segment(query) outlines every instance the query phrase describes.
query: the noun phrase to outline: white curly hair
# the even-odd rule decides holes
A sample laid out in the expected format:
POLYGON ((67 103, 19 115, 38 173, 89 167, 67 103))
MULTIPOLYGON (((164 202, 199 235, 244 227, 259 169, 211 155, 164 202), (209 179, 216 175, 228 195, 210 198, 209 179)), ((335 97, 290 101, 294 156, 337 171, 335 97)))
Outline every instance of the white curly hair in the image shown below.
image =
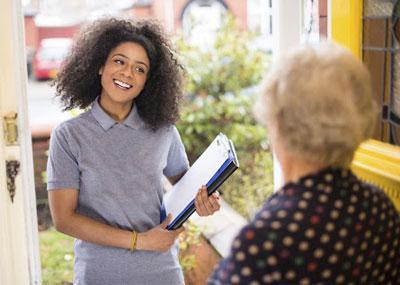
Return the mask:
POLYGON ((373 132, 377 115, 377 105, 372 96, 371 82, 369 72, 363 63, 352 55, 348 50, 332 42, 325 42, 314 45, 303 45, 296 48, 284 56, 280 61, 276 63, 265 77, 263 91, 256 104, 254 110, 256 116, 259 121, 268 127, 273 122, 285 150, 286 151, 310 161, 336 167, 348 167, 359 144, 371 136, 373 132))

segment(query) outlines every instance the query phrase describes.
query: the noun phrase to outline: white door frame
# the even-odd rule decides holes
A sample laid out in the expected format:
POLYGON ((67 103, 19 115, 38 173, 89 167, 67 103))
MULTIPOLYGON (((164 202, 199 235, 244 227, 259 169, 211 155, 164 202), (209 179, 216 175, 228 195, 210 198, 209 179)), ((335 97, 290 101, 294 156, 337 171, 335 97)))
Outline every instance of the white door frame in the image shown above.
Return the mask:
POLYGON ((0 5, 0 36, 1 40, 0 49, 0 253, 0 284, 24 285, 29 284, 41 284, 37 221, 31 137, 28 121, 27 100, 27 76, 25 59, 22 3, 18 0, 1 0, 0 5), (18 140, 16 145, 6 146, 4 134, 4 115, 10 112, 17 112, 18 140), (7 191, 6 160, 16 160, 20 162, 20 168, 15 182, 16 186, 16 191, 13 204, 7 191))
MULTIPOLYGON (((272 5, 273 22, 272 25, 272 37, 273 47, 272 54, 274 63, 280 58, 282 54, 289 50, 301 42, 302 31, 303 1, 295 0, 273 0, 272 5)), ((279 190, 284 184, 284 180, 280 164, 275 155, 273 153, 274 187, 274 191, 279 190)))

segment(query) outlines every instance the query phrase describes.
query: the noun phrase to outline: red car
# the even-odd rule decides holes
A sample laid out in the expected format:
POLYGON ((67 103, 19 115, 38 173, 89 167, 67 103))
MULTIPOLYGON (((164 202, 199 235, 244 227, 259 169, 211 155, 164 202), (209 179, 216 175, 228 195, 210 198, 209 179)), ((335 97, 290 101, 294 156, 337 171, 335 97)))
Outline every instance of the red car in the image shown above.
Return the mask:
POLYGON ((34 77, 39 80, 50 79, 55 78, 62 64, 65 57, 68 53, 72 43, 72 39, 68 38, 45 38, 47 39, 42 39, 40 43, 36 53, 33 59, 32 65, 32 69, 34 77))

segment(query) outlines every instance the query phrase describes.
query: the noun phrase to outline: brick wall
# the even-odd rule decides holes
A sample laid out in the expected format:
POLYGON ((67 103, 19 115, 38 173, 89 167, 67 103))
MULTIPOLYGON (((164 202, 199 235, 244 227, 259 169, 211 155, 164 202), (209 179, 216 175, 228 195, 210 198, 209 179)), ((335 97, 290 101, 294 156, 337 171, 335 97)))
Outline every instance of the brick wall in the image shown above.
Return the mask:
POLYGON ((38 40, 40 43, 40 40, 47 38, 59 37, 63 37, 72 38, 79 29, 80 25, 78 24, 74 26, 60 27, 38 27, 38 40))
POLYGON ((44 172, 46 171, 47 157, 47 153, 49 145, 49 135, 42 135, 40 136, 33 136, 32 139, 34 170, 35 186, 37 206, 38 222, 39 230, 44 230, 51 226, 51 219, 47 201, 47 195, 46 184, 44 180, 44 172))
MULTIPOLYGON (((152 2, 152 5, 148 5, 143 7, 133 7, 131 10, 131 14, 140 17, 153 17, 161 21, 164 25, 166 24, 165 13, 165 6, 166 4, 164 0, 156 0, 152 2)), ((222 1, 225 3, 231 13, 236 17, 238 25, 242 28, 247 29, 247 1, 227 0, 222 1)), ((182 28, 181 18, 183 10, 187 4, 192 1, 186 0, 173 0, 174 17, 173 24, 174 25, 173 30, 176 32, 182 28)))
POLYGON ((236 21, 240 28, 247 29, 247 1, 226 0, 225 1, 225 2, 228 7, 229 11, 233 14, 236 19, 236 21))
POLYGON ((138 7, 132 8, 130 14, 134 16, 135 17, 140 18, 144 18, 151 17, 152 15, 152 11, 150 6, 145 6, 147 7, 138 7))
POLYGON ((24 19, 25 39, 25 45, 35 51, 38 45, 38 31, 36 26, 35 25, 33 16, 25 16, 24 19))
POLYGON ((37 199, 42 199, 47 197, 46 189, 46 185, 43 180, 43 173, 46 169, 47 157, 47 152, 49 144, 48 139, 50 138, 47 137, 43 138, 32 138, 34 165, 35 186, 37 199))

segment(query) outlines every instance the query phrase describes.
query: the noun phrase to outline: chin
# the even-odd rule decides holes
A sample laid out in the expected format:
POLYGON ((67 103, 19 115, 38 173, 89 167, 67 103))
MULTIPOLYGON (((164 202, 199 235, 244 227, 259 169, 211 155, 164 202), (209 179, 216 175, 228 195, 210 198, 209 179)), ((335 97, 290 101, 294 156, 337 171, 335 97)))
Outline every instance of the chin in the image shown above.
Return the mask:
POLYGON ((118 94, 118 95, 111 96, 107 96, 110 101, 117 103, 127 103, 132 101, 138 96, 132 95, 127 95, 129 94, 122 95, 118 94))

